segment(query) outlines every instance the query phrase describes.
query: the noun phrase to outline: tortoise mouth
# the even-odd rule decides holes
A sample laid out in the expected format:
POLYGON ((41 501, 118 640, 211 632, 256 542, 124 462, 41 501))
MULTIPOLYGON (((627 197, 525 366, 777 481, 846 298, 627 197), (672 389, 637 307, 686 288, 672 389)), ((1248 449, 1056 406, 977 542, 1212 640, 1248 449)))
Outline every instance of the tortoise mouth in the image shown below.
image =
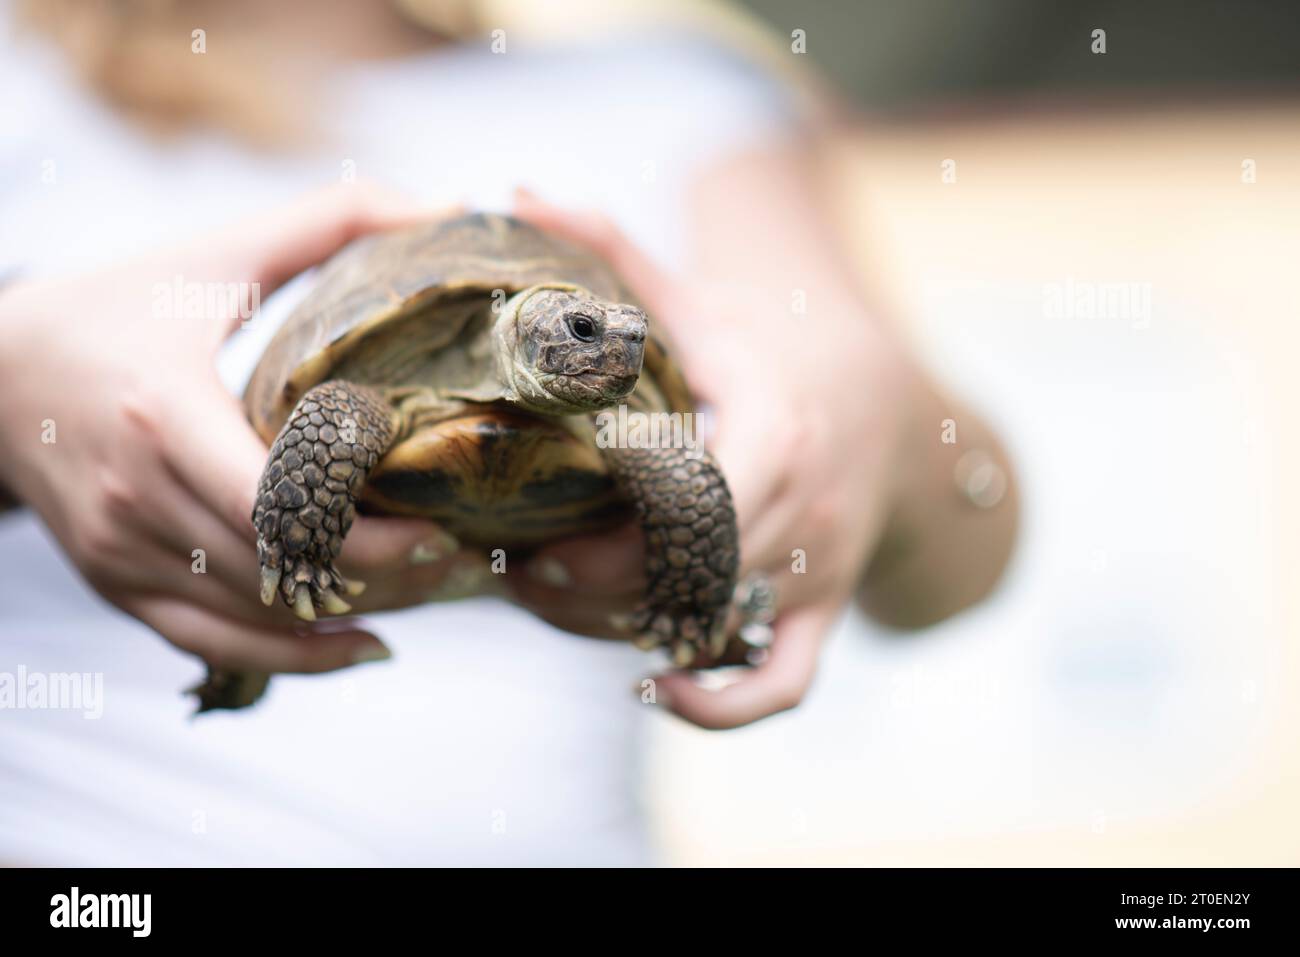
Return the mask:
POLYGON ((546 384, 548 390, 552 395, 569 404, 588 409, 600 409, 626 398, 635 389, 639 376, 639 372, 617 374, 606 372, 585 371, 578 373, 563 373, 552 376, 546 384))
POLYGON ((606 373, 580 373, 566 377, 575 378, 596 384, 600 391, 625 395, 631 392, 639 378, 639 373, 612 374, 606 373))

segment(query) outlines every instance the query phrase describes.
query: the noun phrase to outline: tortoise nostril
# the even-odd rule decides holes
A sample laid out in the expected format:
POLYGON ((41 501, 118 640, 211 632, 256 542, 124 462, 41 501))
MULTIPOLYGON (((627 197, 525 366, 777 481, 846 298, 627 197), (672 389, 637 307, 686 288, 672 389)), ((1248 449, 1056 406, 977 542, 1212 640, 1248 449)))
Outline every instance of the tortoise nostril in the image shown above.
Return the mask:
POLYGON ((620 305, 607 308, 605 335, 632 343, 643 343, 648 336, 648 324, 644 312, 638 308, 627 305, 620 305))
POLYGON ((638 321, 624 323, 606 330, 608 335, 635 343, 642 343, 646 338, 648 330, 646 322, 638 321))

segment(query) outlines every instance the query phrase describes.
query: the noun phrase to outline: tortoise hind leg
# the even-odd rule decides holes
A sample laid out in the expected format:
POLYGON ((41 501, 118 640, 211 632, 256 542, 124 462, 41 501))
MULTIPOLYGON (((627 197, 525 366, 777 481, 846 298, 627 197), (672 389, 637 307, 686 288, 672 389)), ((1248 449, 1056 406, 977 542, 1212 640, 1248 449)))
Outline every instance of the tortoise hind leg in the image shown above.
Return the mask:
POLYGON ((265 691, 271 675, 260 672, 237 672, 209 667, 206 679, 200 684, 187 690, 196 697, 198 704, 195 714, 218 709, 237 709, 247 707, 259 700, 265 691))
POLYGON ((330 614, 343 614, 351 609, 337 594, 351 589, 333 564, 355 517, 355 504, 367 475, 393 440, 395 414, 380 394, 370 388, 334 380, 312 388, 301 398, 273 445, 259 488, 252 520, 258 535, 262 602, 271 605, 277 592, 302 620, 314 620, 317 607, 330 614))
MULTIPOLYGON (((392 442, 396 415, 380 394, 369 388, 335 380, 310 389, 299 402, 274 443, 260 482, 252 520, 258 534, 257 552, 261 571, 261 599, 270 606, 278 594, 300 619, 314 620, 318 608, 329 614, 345 614, 351 609, 339 594, 359 594, 362 583, 348 583, 333 565, 355 516, 355 503, 367 475, 392 442)), ((247 707, 264 694, 269 675, 209 668, 207 680, 191 690, 199 702, 198 712, 247 707)))
POLYGON ((611 448, 604 451, 620 491, 634 504, 645 538, 648 591, 633 617, 632 627, 657 644, 667 645, 676 664, 685 668, 698 658, 715 659, 720 656, 725 619, 735 583, 739 557, 737 524, 730 493, 717 465, 707 453, 694 454, 683 448, 611 448))

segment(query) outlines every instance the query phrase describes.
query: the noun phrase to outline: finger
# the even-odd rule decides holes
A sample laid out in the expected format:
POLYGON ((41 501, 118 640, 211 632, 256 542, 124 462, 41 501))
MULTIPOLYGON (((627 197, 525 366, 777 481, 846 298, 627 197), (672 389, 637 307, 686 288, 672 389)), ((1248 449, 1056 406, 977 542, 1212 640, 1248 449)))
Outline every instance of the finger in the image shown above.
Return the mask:
POLYGON ((255 548, 247 536, 236 531, 196 496, 167 463, 161 461, 152 478, 147 479, 148 502, 133 518, 166 550, 182 557, 188 563, 201 558, 194 553, 200 549, 204 574, 221 582, 234 592, 261 605, 258 595, 260 586, 255 548))
POLYGON ((838 515, 833 528, 824 528, 820 521, 810 517, 821 504, 813 496, 805 497, 794 483, 777 482, 773 484, 764 503, 758 512, 742 525, 742 575, 760 572, 768 575, 789 574, 797 558, 821 572, 829 571, 838 562, 851 560, 844 555, 840 538, 860 534, 858 516, 838 515))
POLYGON ((716 730, 735 728, 795 707, 803 698, 814 677, 822 639, 839 612, 835 607, 811 606, 788 612, 778 620, 774 639, 763 664, 741 675, 734 683, 715 691, 699 686, 690 672, 676 672, 656 678, 656 696, 658 701, 686 720, 703 728, 716 730))
POLYGON ((224 669, 295 673, 315 673, 340 669, 358 663, 390 657, 391 653, 376 636, 347 622, 336 622, 305 634, 292 629, 260 627, 238 622, 221 615, 169 597, 151 597, 142 600, 130 611, 172 643, 201 657, 212 666, 224 669))
POLYGON ((114 596, 124 593, 165 593, 197 605, 259 624, 290 623, 293 619, 261 606, 255 588, 240 588, 209 571, 207 550, 195 556, 195 545, 189 544, 178 547, 154 537, 145 529, 121 528, 111 553, 100 558, 97 567, 86 573, 98 591, 120 604, 114 596))
POLYGON ((467 576, 465 567, 468 554, 460 552, 445 559, 363 579, 353 578, 365 582, 364 591, 359 595, 346 598, 354 613, 394 610, 444 599, 449 593, 477 593, 481 590, 482 576, 467 576))
POLYGON ((748 562, 749 534, 783 493, 788 474, 783 462, 775 461, 770 436, 764 432, 760 415, 728 414, 725 420, 720 420, 717 434, 710 444, 710 450, 724 475, 731 495, 741 539, 742 561, 748 562))
POLYGON ((151 403, 149 410, 139 407, 144 400, 131 398, 123 400, 133 427, 123 439, 123 447, 135 449, 127 462, 98 469, 94 477, 94 500, 114 529, 113 540, 119 543, 118 551, 130 549, 129 558, 119 564, 150 571, 152 566, 199 563, 203 574, 218 578, 231 587, 243 590, 256 555, 250 543, 194 494, 170 464, 165 454, 158 454, 162 442, 161 403, 151 403), (153 559, 134 552, 147 545, 155 550, 153 559))
POLYGON ((372 577, 396 574, 407 568, 437 563, 458 553, 460 546, 455 537, 434 523, 421 519, 398 517, 363 516, 357 519, 345 539, 339 560, 341 571, 367 581, 372 577))
POLYGON ((237 399, 229 394, 213 376, 210 380, 199 381, 175 392, 156 414, 161 417, 160 440, 168 466, 198 498, 244 541, 251 543, 257 541, 251 518, 257 487, 267 454, 265 446, 249 424, 237 399))
POLYGON ((612 532, 573 537, 543 548, 521 567, 508 567, 507 577, 510 584, 540 595, 550 594, 557 600, 573 603, 575 596, 621 595, 644 592, 646 581, 644 571, 645 556, 643 534, 635 524, 629 523, 612 532))
POLYGON ((538 227, 593 250, 610 264, 629 285, 655 319, 671 325, 676 314, 671 301, 676 284, 655 262, 625 237, 619 228, 604 215, 588 211, 577 212, 562 209, 543 200, 527 189, 520 187, 515 190, 515 214, 538 227))
POLYGON ((630 641, 637 637, 625 626, 617 623, 632 616, 641 595, 611 596, 588 599, 577 605, 571 600, 567 603, 543 599, 538 601, 528 594, 515 594, 516 603, 555 628, 571 634, 601 639, 630 641))

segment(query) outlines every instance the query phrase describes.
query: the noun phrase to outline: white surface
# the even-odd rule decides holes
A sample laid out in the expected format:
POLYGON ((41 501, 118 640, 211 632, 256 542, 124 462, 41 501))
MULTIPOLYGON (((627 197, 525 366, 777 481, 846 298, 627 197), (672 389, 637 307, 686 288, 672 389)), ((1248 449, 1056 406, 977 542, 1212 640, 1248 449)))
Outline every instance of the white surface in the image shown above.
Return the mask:
MULTIPOLYGON (((649 664, 635 649, 561 636, 518 610, 482 601, 373 618, 377 632, 395 649, 395 662, 319 678, 282 678, 257 711, 190 721, 179 690, 200 676, 198 664, 101 602, 71 573, 30 514, 0 519, 0 671, 103 672, 105 701, 99 721, 68 711, 0 711, 0 862, 118 864, 271 863, 632 863, 649 859, 637 793, 644 710, 631 689, 649 664)), ((696 164, 767 129, 781 113, 762 82, 708 50, 666 38, 555 53, 457 51, 347 72, 328 90, 335 145, 303 158, 257 157, 213 138, 192 138, 167 147, 148 143, 63 81, 49 55, 0 43, 0 206, 0 266, 69 273, 194 233, 339 178, 344 165, 425 199, 460 198, 499 208, 520 181, 558 202, 605 207, 644 245, 671 261, 679 190, 696 164), (46 160, 54 162, 55 181, 41 182, 46 160)), ((235 382, 255 350, 248 343, 231 351, 224 373, 235 382)))

